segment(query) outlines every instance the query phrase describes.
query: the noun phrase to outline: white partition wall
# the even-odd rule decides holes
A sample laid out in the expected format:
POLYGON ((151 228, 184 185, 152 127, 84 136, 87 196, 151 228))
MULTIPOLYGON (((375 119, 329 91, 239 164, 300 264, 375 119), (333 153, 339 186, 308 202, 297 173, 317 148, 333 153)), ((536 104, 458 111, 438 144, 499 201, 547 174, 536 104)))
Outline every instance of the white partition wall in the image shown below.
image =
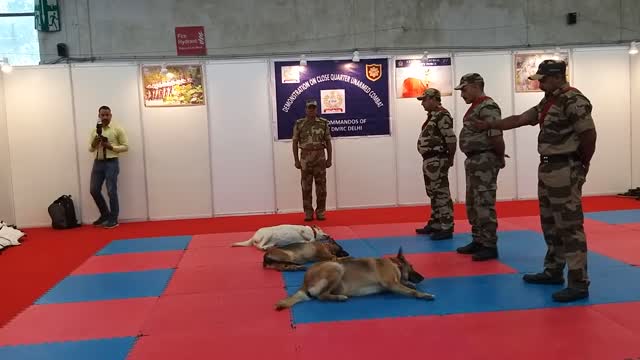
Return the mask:
POLYGON ((7 119, 16 223, 22 226, 43 226, 50 225, 51 221, 47 211, 48 206, 61 195, 70 194, 74 200, 79 215, 79 183, 70 78, 68 66, 39 66, 37 67, 15 67, 10 76, 4 76, 6 113, 7 119))
POLYGON ((271 125, 269 116, 268 71, 268 61, 234 63, 224 62, 208 64, 207 69, 207 85, 210 128, 212 169, 214 215, 248 213, 275 213, 274 178, 271 125))
POLYGON ((0 220, 4 221, 11 224, 15 222, 14 206, 13 201, 13 196, 10 158, 9 149, 9 140, 6 115, 6 108, 4 98, 3 74, 0 74, 0 170, 0 220))
MULTIPOLYGON (((212 217, 212 197, 211 168, 207 106, 186 106, 182 107, 142 107, 145 160, 147 177, 149 216, 152 220, 184 218, 212 217)), ((206 80, 206 71, 203 65, 203 72, 206 80)), ((205 87, 205 97, 209 96, 205 87)))
MULTIPOLYGON (((409 205, 428 204, 430 201, 426 194, 422 170, 422 159, 417 150, 417 142, 422 126, 428 115, 416 98, 401 98, 394 101, 395 108, 393 126, 394 136, 396 140, 396 150, 398 193, 398 203, 402 205, 409 205)), ((458 200, 456 168, 452 167, 449 171, 449 177, 451 193, 454 201, 458 200)), ((456 113, 454 107, 455 92, 452 96, 442 96, 442 106, 449 110, 453 118, 456 119, 456 113)), ((451 56, 449 54, 429 54, 435 58, 451 56)), ((394 85, 389 96, 397 97, 394 85)), ((457 126, 454 130, 457 137, 460 130, 457 126)))
MULTIPOLYGON (((485 94, 494 99, 500 108, 503 117, 511 115, 513 107, 511 77, 512 71, 512 55, 506 52, 502 53, 463 54, 456 55, 454 59, 455 72, 454 81, 456 86, 459 82, 461 77, 467 73, 479 73, 485 81, 485 94)), ((500 170, 497 183, 497 200, 511 200, 515 198, 517 189, 516 178, 516 150, 514 144, 514 131, 504 131, 505 153, 511 157, 506 159, 506 167, 500 170)), ((464 167, 465 155, 459 151, 456 159, 458 175, 458 198, 465 199, 466 194, 466 185, 464 167)), ((456 129, 460 132, 463 117, 469 107, 460 96, 460 91, 454 91, 456 115, 456 129)))
POLYGON ((335 146, 337 195, 337 208, 353 208, 371 206, 385 206, 397 204, 396 171, 393 138, 388 137, 354 138, 337 139, 335 146))
MULTIPOLYGON (((631 148, 632 170, 632 187, 634 188, 640 186, 640 55, 630 56, 630 85, 631 89, 630 93, 631 99, 631 125, 632 139, 631 148)), ((619 191, 622 192, 626 191, 626 189, 619 191)))
MULTIPOLYGON (((103 105, 110 106, 112 113, 112 122, 123 127, 128 137, 129 152, 120 155, 119 161, 120 169, 118 188, 120 208, 119 221, 144 220, 148 218, 143 146, 140 113, 140 102, 138 90, 138 66, 134 64, 80 64, 72 66, 72 79, 76 125, 76 140, 78 144, 78 159, 80 174, 81 205, 83 210, 82 219, 84 223, 92 223, 100 214, 89 192, 91 171, 95 154, 89 152, 89 135, 94 128, 98 119, 98 108, 103 105)), ((103 186, 103 193, 108 203, 105 186, 103 186)))
MULTIPOLYGON (((240 214, 302 211, 300 171, 294 167, 291 141, 274 141, 273 78, 270 60, 213 61, 203 64, 206 106, 145 107, 141 89, 142 79, 139 63, 98 63, 15 67, 13 73, 0 75, 0 182, 0 219, 25 227, 51 225, 46 207, 60 195, 71 194, 75 200, 78 216, 85 223, 91 223, 99 214, 88 190, 93 156, 88 150, 89 133, 95 125, 99 106, 107 105, 112 108, 114 122, 122 125, 128 134, 130 150, 120 160, 119 192, 122 221, 192 218, 240 214)), ((428 204, 416 142, 427 114, 416 99, 396 99, 393 65, 389 81, 391 136, 333 138, 333 167, 327 169, 327 210, 337 209, 428 204)), ((627 46, 572 49, 569 53, 571 84, 579 89, 591 100, 598 133, 597 148, 583 192, 584 196, 615 194, 640 185, 640 55, 629 55, 627 46)), ((542 99, 543 92, 515 93, 513 51, 453 54, 452 70, 454 86, 465 73, 478 72, 485 78, 485 92, 500 105, 503 117, 524 112, 542 99)), ((527 126, 504 133, 508 159, 498 178, 498 200, 537 199, 537 171, 539 160, 537 149, 538 126, 527 126)), ((458 146, 456 162, 449 175, 454 201, 465 202, 464 156, 458 146)), ((459 138, 463 116, 469 107, 454 89, 453 95, 443 97, 443 104, 453 115, 456 134, 459 138)), ((449 54, 432 54, 441 58, 449 54)))
POLYGON ((575 50, 573 56, 573 63, 575 64, 573 85, 583 92, 590 100, 593 106, 593 116, 598 134, 596 149, 583 191, 583 195, 613 194, 626 191, 631 185, 631 145, 629 59, 628 48, 582 49, 575 50))

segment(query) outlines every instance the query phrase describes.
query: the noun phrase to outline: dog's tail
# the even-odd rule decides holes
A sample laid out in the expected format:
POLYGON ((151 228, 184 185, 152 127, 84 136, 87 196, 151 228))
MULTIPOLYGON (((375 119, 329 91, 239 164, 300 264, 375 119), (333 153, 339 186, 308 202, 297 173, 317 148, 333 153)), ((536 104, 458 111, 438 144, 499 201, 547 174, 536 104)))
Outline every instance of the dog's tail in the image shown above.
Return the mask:
POLYGON ((289 308, 298 303, 303 301, 307 301, 311 299, 302 288, 292 295, 278 302, 275 307, 277 311, 289 308))
POLYGON ((251 246, 253 243, 253 239, 251 239, 244 241, 240 242, 232 243, 231 247, 244 247, 251 246))

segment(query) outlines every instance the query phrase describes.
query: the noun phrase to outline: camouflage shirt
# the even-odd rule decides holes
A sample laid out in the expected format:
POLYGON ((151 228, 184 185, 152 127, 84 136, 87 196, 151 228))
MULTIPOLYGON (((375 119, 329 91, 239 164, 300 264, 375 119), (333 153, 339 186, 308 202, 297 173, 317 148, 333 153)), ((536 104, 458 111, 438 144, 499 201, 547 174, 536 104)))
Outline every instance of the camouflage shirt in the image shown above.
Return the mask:
POLYGON ((492 122, 501 121, 501 110, 494 100, 488 97, 484 97, 473 103, 463 118, 463 127, 460 133, 460 148, 462 152, 467 153, 493 150, 493 146, 490 141, 490 137, 498 136, 502 136, 502 130, 497 129, 481 130, 474 127, 472 119, 477 118, 492 122))
POLYGON ((536 111, 537 116, 529 125, 540 125, 540 130, 538 138, 538 152, 543 155, 565 154, 577 151, 580 143, 578 135, 582 132, 591 129, 595 129, 594 121, 591 115, 592 106, 589 100, 577 89, 566 86, 544 97, 539 104, 532 108, 536 111), (544 116, 543 122, 541 122, 541 116, 544 116))
POLYGON ((294 126, 293 133, 293 139, 298 141, 299 148, 304 149, 322 149, 326 147, 326 142, 331 140, 331 136, 329 122, 328 120, 317 116, 315 120, 310 120, 305 117, 297 120, 294 126))
POLYGON ((434 111, 430 112, 427 119, 422 126, 422 130, 417 143, 418 152, 422 155, 431 152, 441 152, 445 153, 449 150, 447 144, 453 143, 454 145, 457 141, 453 128, 453 120, 449 112, 442 107, 440 107, 434 111))

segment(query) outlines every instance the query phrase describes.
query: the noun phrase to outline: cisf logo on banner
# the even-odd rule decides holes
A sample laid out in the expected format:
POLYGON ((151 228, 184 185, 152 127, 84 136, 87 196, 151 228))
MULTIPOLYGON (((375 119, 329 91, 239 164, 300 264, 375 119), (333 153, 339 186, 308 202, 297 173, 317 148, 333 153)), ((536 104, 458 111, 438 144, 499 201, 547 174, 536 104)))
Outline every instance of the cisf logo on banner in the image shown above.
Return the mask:
POLYGON ((376 81, 382 77, 382 64, 366 64, 366 76, 368 80, 372 81, 376 81))
POLYGON ((188 27, 175 27, 177 55, 182 56, 190 56, 207 55, 207 51, 205 37, 205 31, 203 26, 192 26, 188 27))

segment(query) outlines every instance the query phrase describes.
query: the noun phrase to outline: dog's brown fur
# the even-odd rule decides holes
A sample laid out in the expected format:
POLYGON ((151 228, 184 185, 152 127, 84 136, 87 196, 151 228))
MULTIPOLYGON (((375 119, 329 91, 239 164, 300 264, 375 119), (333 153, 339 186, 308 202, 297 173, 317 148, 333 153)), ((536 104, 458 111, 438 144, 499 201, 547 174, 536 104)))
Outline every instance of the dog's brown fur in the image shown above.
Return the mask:
POLYGON ((337 242, 332 239, 327 240, 317 241, 313 242, 292 244, 281 247, 267 249, 263 257, 263 267, 273 269, 280 271, 298 271, 307 269, 302 265, 309 262, 325 261, 350 256, 337 242))
POLYGON ((299 302, 315 298, 322 300, 344 301, 353 296, 363 296, 388 291, 408 296, 430 300, 435 299, 434 295, 416 290, 414 284, 421 282, 424 278, 421 274, 417 273, 403 255, 401 247, 396 257, 386 258, 363 258, 357 259, 351 258, 335 261, 327 261, 314 264, 309 268, 305 275, 302 287, 294 294, 276 303, 276 310, 288 309, 299 302))

